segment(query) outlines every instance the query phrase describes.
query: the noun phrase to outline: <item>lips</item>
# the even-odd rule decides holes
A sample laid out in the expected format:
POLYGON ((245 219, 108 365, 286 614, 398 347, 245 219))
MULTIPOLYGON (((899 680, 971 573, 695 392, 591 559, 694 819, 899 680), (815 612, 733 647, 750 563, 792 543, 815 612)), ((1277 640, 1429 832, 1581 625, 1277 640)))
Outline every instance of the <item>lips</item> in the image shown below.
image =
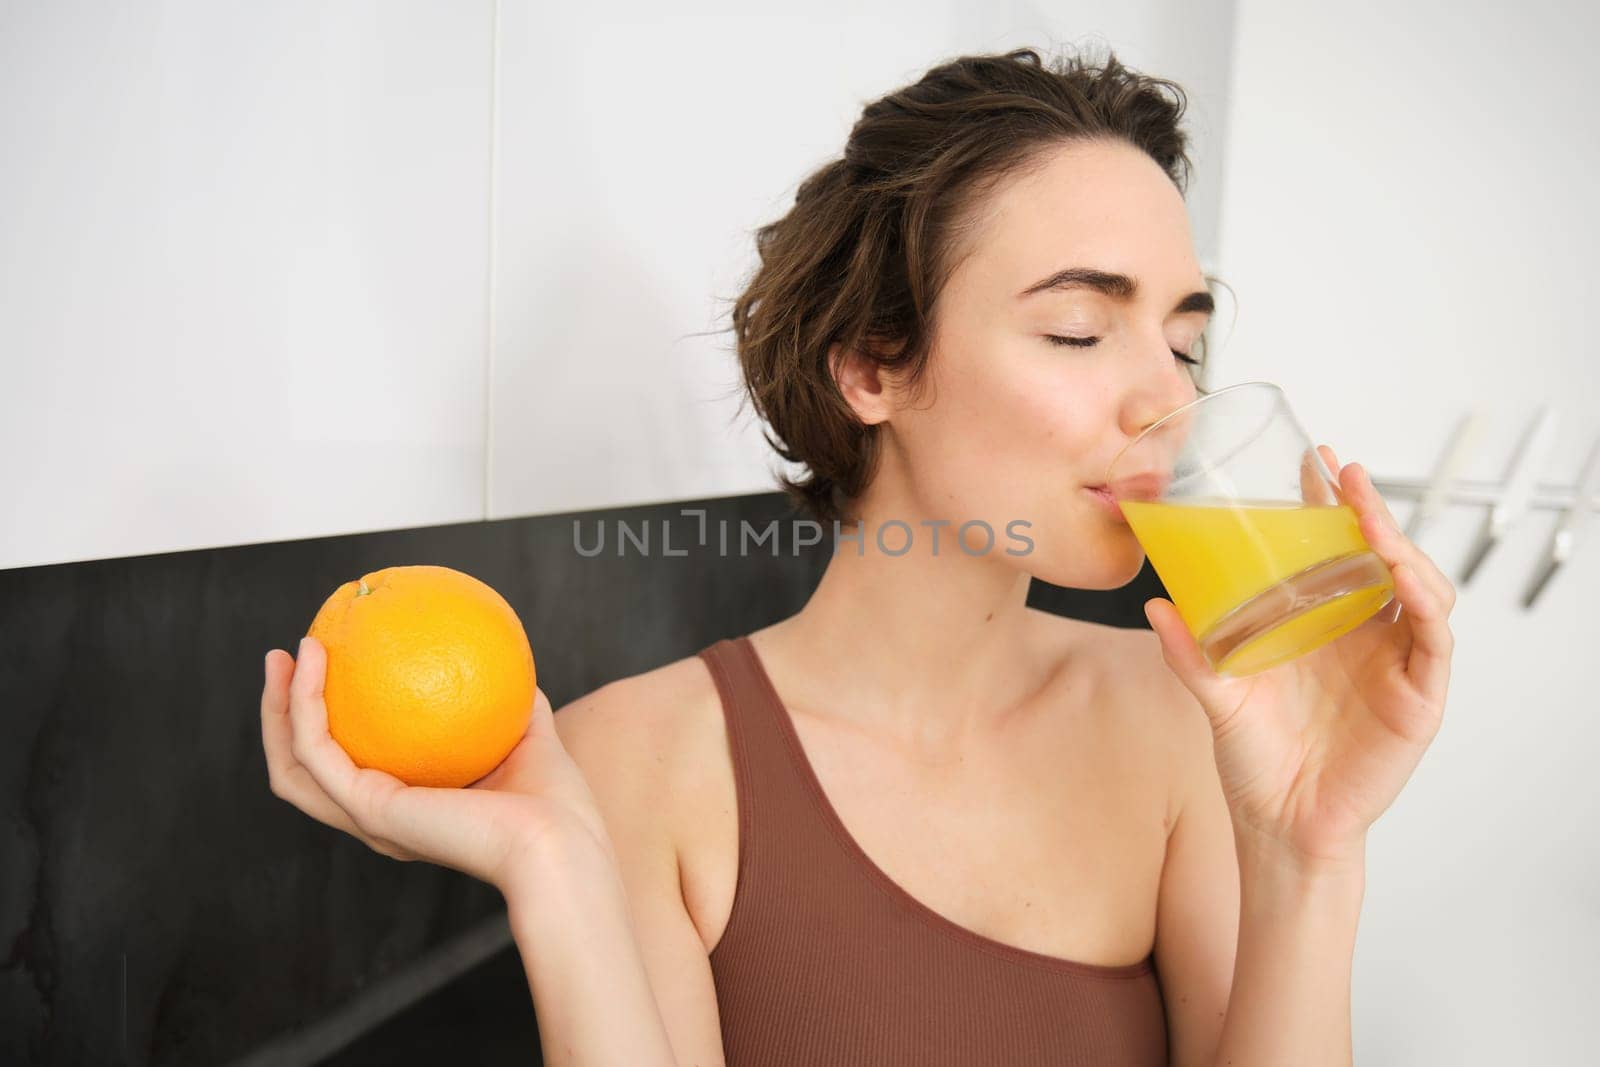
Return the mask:
POLYGON ((1105 487, 1085 486, 1084 488, 1095 502, 1097 507, 1104 511, 1108 516, 1119 523, 1126 525, 1127 521, 1121 510, 1120 506, 1105 487))
POLYGON ((1109 484, 1091 487, 1108 492, 1116 499, 1128 499, 1138 501, 1153 501, 1159 499, 1167 484, 1170 476, 1166 473, 1155 471, 1144 471, 1121 476, 1109 484))

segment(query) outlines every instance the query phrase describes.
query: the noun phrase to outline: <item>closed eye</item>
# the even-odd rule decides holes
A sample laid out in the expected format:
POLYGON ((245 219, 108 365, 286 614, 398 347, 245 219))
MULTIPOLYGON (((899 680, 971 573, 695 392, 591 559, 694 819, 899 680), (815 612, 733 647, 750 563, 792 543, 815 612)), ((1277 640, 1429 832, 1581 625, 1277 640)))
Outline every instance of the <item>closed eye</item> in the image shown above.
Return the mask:
MULTIPOLYGON (((1092 347, 1100 341, 1100 337, 1070 337, 1055 335, 1045 335, 1052 344, 1059 346, 1086 347, 1092 347)), ((1198 366, 1202 362, 1174 349, 1170 350, 1175 358, 1187 364, 1198 366)))

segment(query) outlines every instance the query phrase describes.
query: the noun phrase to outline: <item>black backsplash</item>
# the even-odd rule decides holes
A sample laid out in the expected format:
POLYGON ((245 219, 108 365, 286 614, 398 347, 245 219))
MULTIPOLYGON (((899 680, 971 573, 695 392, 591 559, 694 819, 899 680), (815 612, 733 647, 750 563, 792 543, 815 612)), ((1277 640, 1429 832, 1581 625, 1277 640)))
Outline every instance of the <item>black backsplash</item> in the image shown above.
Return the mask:
MULTIPOLYGON (((519 959, 503 932, 503 901, 493 887, 426 863, 396 863, 299 812, 269 792, 258 722, 263 656, 270 647, 292 651, 323 601, 341 582, 390 565, 433 563, 470 572, 502 593, 521 617, 540 665, 540 684, 556 708, 612 679, 639 673, 791 614, 804 604, 828 559, 828 547, 735 550, 741 520, 756 528, 793 517, 780 493, 231 547, 0 571, 0 1063, 113 1064, 538 1062, 537 1030, 519 959), (651 535, 649 552, 617 551, 617 520, 651 535), (604 523, 606 551, 588 559, 574 549, 574 520, 587 547, 604 523), (684 508, 705 508, 709 548, 696 546, 699 524, 684 508), (726 521, 731 552, 718 553, 718 523, 726 521), (671 531, 672 556, 662 551, 662 523, 671 531)), ((1032 606, 1120 626, 1145 626, 1141 603, 1163 590, 1148 565, 1135 582, 1115 592, 1064 590, 1034 582, 1032 606)))

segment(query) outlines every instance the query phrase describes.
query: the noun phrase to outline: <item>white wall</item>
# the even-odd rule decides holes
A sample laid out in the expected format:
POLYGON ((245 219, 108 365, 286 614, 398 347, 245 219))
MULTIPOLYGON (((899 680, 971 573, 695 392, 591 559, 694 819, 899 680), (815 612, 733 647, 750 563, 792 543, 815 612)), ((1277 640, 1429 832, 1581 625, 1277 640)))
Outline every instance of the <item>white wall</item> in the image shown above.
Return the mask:
MULTIPOLYGON (((1466 478, 1497 480, 1537 405, 1550 402, 1565 420, 1543 481, 1571 483, 1600 426, 1592 305, 1600 224, 1593 188, 1600 152, 1587 69, 1600 24, 1596 6, 1555 2, 1293 5, 1247 0, 1238 8, 1220 266, 1240 297, 1237 330, 1217 361, 1213 384, 1263 377, 1280 382, 1312 435, 1380 477, 1426 477, 1461 414, 1479 406, 1492 422, 1466 478)), ((1597 1037, 1591 1001, 1600 990, 1600 859, 1594 845, 1600 798, 1593 765, 1600 739, 1594 666, 1600 569, 1600 522, 1528 614, 1519 597, 1548 539, 1556 513, 1542 511, 1500 545, 1461 593, 1452 621, 1458 642, 1444 726, 1407 789, 1374 828, 1353 987, 1357 1064, 1572 1064, 1594 1061, 1597 1037)), ((1421 545, 1455 580, 1482 514, 1457 506, 1421 537, 1421 545)), ((1411 505, 1391 503, 1403 524, 1411 505)))
POLYGON ((863 105, 959 53, 1075 41, 1113 46, 1124 61, 1179 80, 1192 94, 1197 170, 1191 193, 1202 256, 1214 253, 1231 3, 1055 4, 1047 15, 1027 4, 991 7, 964 0, 880 2, 865 10, 848 0, 824 0, 801 11, 735 2, 696 5, 692 13, 631 0, 594 10, 506 0, 502 15, 490 514, 495 517, 773 488, 779 462, 747 413, 734 423, 738 378, 730 334, 689 336, 727 326, 726 308, 756 261, 750 230, 786 211, 803 176, 839 153, 863 105))
POLYGON ((1195 234, 1206 262, 1214 253, 1232 1, 984 6, 961 1, 812 5, 801 17, 780 4, 612 2, 599 8, 506 1, 319 4, 16 2, 0 4, 0 493, 0 568, 772 489, 777 461, 738 404, 731 334, 690 335, 727 326, 726 305, 755 261, 751 231, 785 210, 801 177, 839 151, 861 105, 958 53, 1077 41, 1114 47, 1126 62, 1177 79, 1193 92, 1195 234))
POLYGON ((0 568, 475 519, 483 514, 491 8, 489 3, 96 3, 58 0, 0 5, 0 501, 0 568))

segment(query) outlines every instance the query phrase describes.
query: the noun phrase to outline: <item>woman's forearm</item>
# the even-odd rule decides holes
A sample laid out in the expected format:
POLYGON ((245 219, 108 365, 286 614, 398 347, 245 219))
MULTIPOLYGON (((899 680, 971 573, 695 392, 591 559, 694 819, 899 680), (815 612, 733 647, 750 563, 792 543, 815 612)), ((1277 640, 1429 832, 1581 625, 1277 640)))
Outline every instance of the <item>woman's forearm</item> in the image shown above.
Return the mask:
POLYGON ((673 1051, 637 945, 622 879, 613 858, 597 848, 573 845, 555 849, 518 879, 518 889, 506 893, 511 928, 523 962, 534 1002, 545 1064, 557 1067, 572 1065, 607 1067, 677 1067, 673 1051))
POLYGON ((1350 987, 1355 938, 1364 889, 1364 848, 1345 860, 1313 862, 1292 858, 1236 829, 1241 882, 1240 925, 1233 982, 1215 1063, 1235 1067, 1284 1064, 1349 1066, 1352 1061, 1350 987))

